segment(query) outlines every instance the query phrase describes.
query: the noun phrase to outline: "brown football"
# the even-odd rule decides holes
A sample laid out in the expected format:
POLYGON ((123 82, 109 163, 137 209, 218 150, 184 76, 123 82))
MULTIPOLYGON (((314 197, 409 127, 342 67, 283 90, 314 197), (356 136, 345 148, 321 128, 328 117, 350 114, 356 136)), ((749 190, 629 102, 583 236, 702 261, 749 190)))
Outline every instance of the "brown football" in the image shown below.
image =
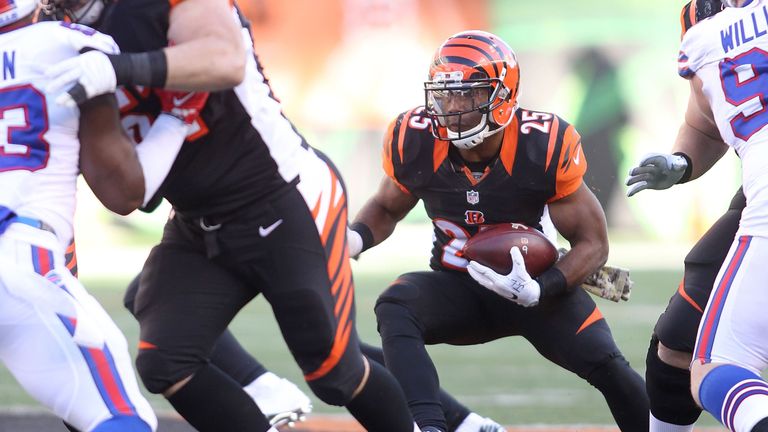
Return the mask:
POLYGON ((509 274, 512 268, 512 262, 509 250, 514 246, 519 247, 524 259, 527 272, 532 277, 536 277, 551 267, 558 258, 558 251, 554 244, 542 233, 535 229, 519 223, 507 223, 490 226, 470 238, 462 249, 463 255, 466 259, 476 261, 492 269, 501 274, 509 274))

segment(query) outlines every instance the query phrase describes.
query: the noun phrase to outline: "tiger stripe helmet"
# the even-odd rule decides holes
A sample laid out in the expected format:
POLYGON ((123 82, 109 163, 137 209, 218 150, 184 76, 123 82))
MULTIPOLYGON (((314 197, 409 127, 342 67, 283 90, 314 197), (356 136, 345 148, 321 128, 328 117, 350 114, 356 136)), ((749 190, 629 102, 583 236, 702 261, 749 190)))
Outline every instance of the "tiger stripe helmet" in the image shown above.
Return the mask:
POLYGON ((458 33, 448 38, 438 49, 429 70, 429 77, 425 84, 425 101, 426 113, 432 121, 432 131, 436 138, 451 142, 459 148, 468 149, 480 144, 485 138, 500 131, 510 123, 517 107, 520 72, 516 57, 510 46, 497 36, 488 32, 474 30, 458 33), (455 100, 459 97, 467 99, 463 109, 452 109, 448 104, 449 97, 455 100))
POLYGON ((681 12, 680 23, 681 21, 681 39, 689 29, 699 22, 712 16, 723 10, 724 6, 723 1, 719 0, 690 0, 683 8, 681 12))

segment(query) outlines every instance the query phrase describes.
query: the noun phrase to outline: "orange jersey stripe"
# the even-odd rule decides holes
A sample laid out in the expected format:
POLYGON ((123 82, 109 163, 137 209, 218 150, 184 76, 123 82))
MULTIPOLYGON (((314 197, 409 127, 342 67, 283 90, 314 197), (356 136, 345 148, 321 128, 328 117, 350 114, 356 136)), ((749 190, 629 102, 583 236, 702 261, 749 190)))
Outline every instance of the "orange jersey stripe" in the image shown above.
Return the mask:
POLYGON ((449 142, 435 139, 434 143, 433 158, 433 172, 436 172, 447 156, 449 151, 449 142))
POLYGON ((558 200, 571 194, 579 188, 583 182, 583 176, 587 168, 587 161, 583 154, 583 150, 581 144, 581 137, 575 129, 573 125, 569 125, 564 134, 556 175, 555 194, 547 202, 552 202, 558 200))
POLYGON ((501 160, 508 174, 511 175, 517 149, 519 126, 517 117, 515 115, 510 125, 506 129, 500 153, 501 160))
POLYGON ((404 148, 405 134, 408 127, 408 123, 411 116, 414 110, 410 110, 403 117, 402 122, 401 120, 400 127, 398 137, 398 151, 401 164, 404 160, 404 148))
POLYGON ((550 131, 550 138, 548 142, 545 170, 546 171, 548 170, 551 162, 556 145, 559 128, 559 118, 555 115, 550 131))
POLYGON ((600 320, 603 319, 603 315, 597 306, 596 306, 592 313, 588 316, 579 328, 576 333, 578 334, 591 325, 600 320))

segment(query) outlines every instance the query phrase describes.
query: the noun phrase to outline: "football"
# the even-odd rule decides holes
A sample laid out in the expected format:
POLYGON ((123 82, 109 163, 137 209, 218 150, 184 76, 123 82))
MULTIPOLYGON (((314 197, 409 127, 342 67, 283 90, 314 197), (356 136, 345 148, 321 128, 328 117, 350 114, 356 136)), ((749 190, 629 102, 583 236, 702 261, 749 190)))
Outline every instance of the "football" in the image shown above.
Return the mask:
POLYGON ((475 261, 488 267, 501 274, 509 274, 512 268, 512 261, 509 251, 514 246, 518 246, 525 261, 526 270, 531 277, 536 277, 551 267, 558 258, 558 252, 556 246, 542 233, 535 229, 519 223, 505 223, 491 226, 479 232, 468 240, 462 250, 462 256, 469 260, 475 261))

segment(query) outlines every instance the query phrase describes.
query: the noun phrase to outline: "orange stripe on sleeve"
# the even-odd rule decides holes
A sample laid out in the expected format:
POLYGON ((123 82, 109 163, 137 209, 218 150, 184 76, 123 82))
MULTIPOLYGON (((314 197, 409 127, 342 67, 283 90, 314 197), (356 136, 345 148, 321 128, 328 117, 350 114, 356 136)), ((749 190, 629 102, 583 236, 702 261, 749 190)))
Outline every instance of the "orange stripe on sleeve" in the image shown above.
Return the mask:
POLYGON ((502 144, 502 147, 500 151, 500 159, 508 174, 511 175, 517 149, 519 129, 519 124, 517 116, 514 116, 510 125, 506 129, 502 144))
POLYGON ((401 164, 404 160, 404 150, 405 134, 408 127, 408 123, 413 112, 413 109, 404 115, 400 124, 399 132, 398 137, 398 151, 401 164))
POLYGON ((560 152, 556 175, 555 193, 547 202, 552 202, 565 197, 576 191, 581 185, 583 181, 583 176, 587 168, 587 162, 584 156, 579 133, 576 131, 573 125, 569 125, 565 132, 560 152))
POLYGON ((555 116, 550 129, 550 137, 548 143, 547 153, 546 160, 545 171, 549 169, 552 157, 556 146, 559 129, 559 117, 555 116))
POLYGON ((701 307, 690 297, 684 289, 684 279, 683 279, 680 284, 678 288, 678 292, 681 297, 699 312, 703 314, 703 311, 701 307))
POLYGON ((442 163, 446 158, 448 154, 449 150, 449 142, 435 139, 434 143, 433 158, 433 172, 436 172, 442 163))

